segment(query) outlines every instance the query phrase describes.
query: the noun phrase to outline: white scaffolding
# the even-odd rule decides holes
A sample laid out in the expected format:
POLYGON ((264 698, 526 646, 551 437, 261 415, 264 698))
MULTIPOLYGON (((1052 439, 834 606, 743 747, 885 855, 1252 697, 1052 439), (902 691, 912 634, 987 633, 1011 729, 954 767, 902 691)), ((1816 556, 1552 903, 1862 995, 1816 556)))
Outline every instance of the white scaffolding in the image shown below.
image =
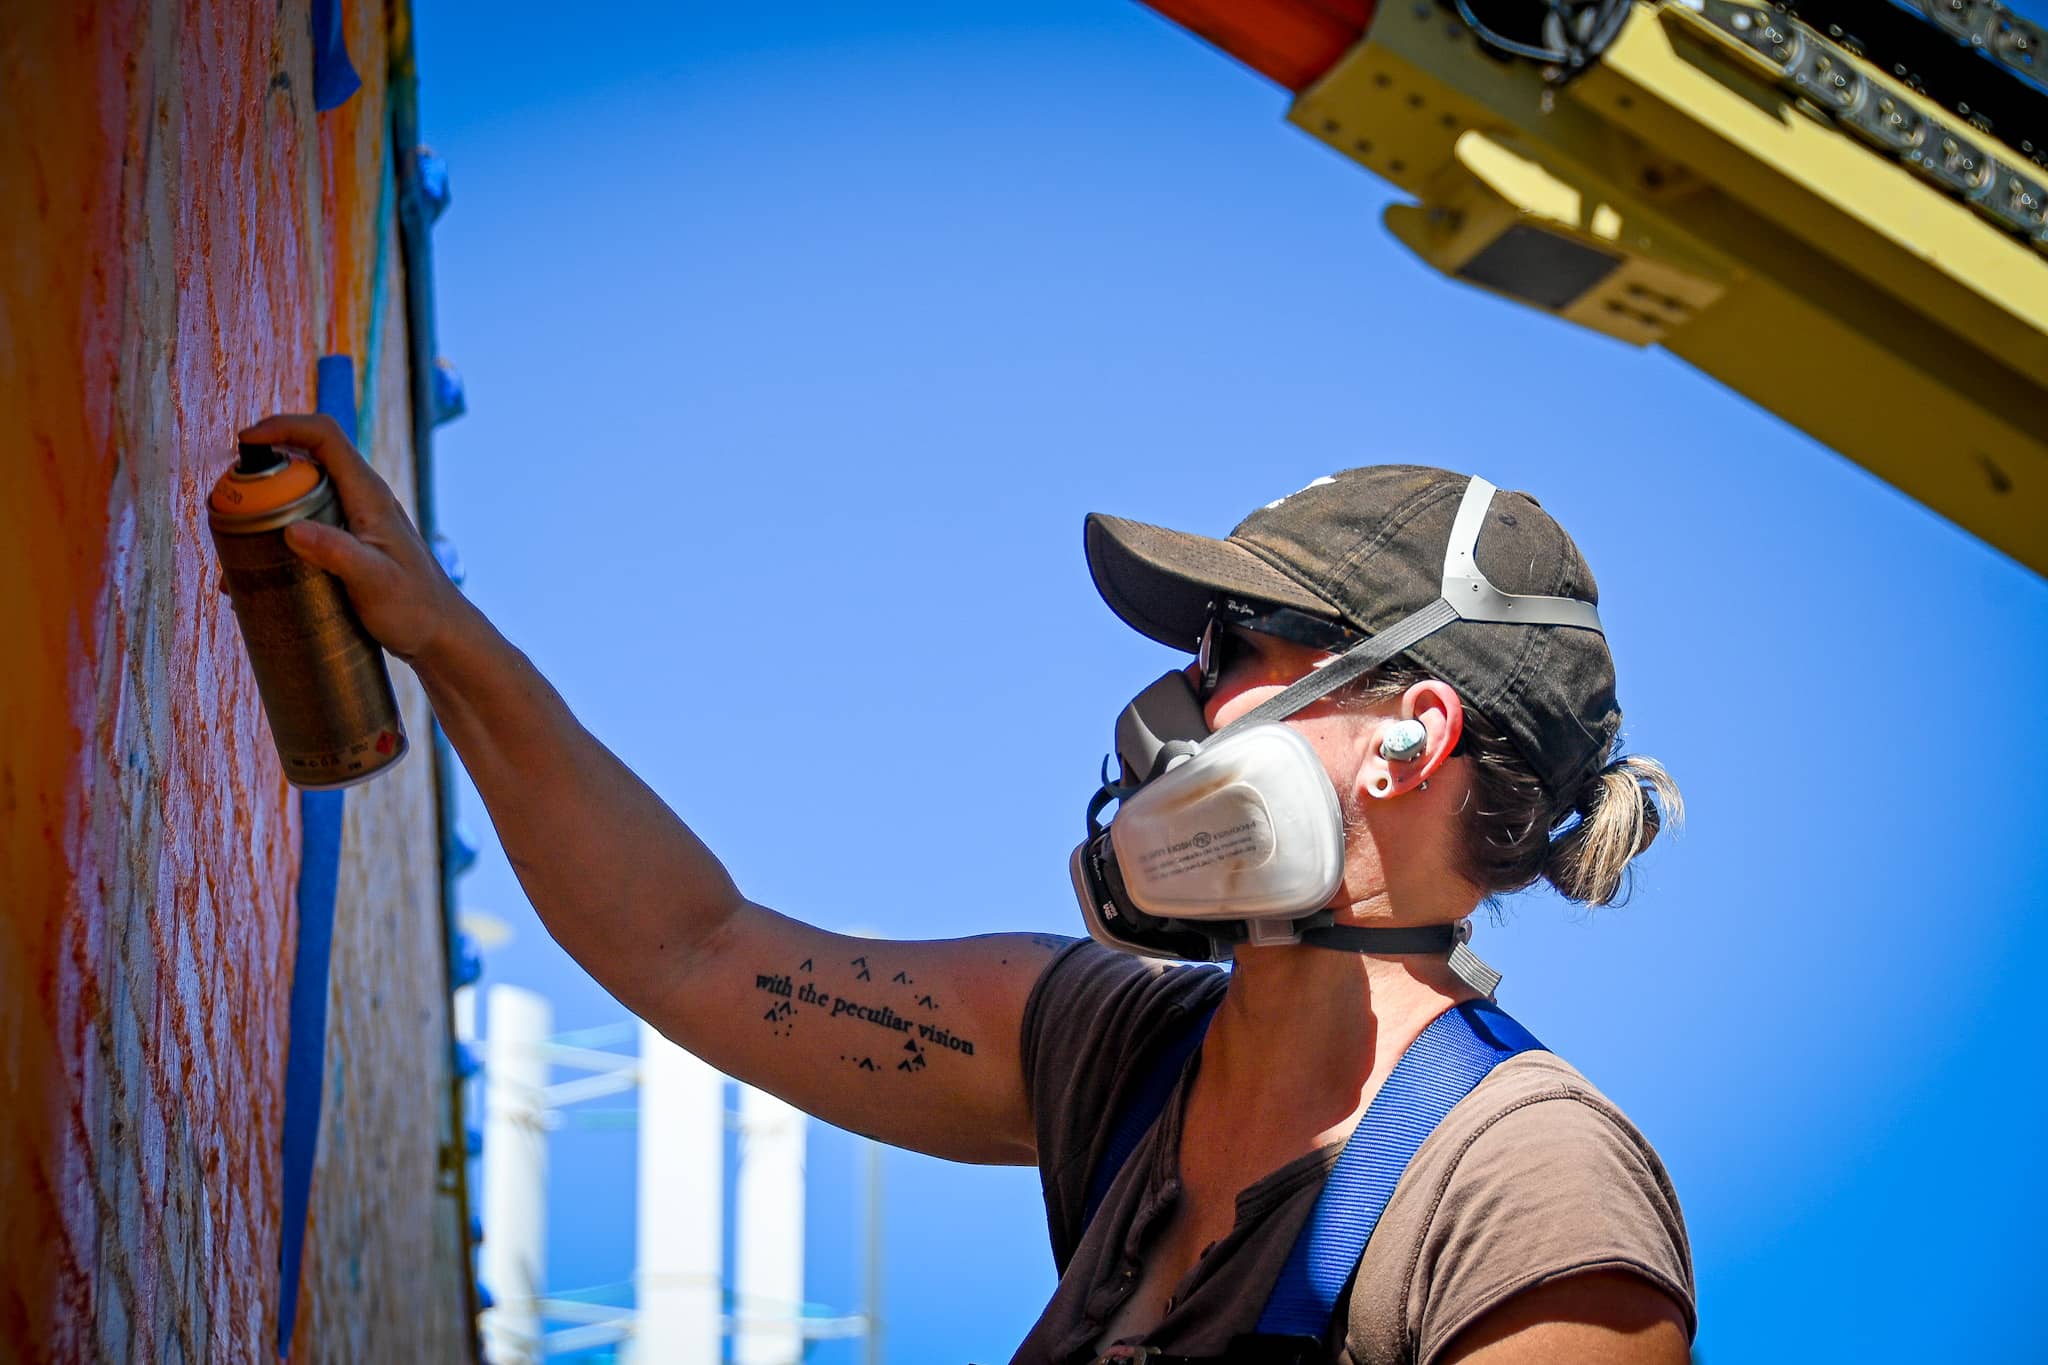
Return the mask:
POLYGON ((880 1148, 868 1143, 867 1257, 864 1312, 817 1316, 803 1296, 806 1126, 801 1112, 765 1092, 739 1084, 737 1110, 727 1109, 725 1077, 643 1024, 637 1026, 638 1056, 600 1046, 632 1040, 630 1026, 553 1037, 549 1004, 532 992, 494 985, 484 1000, 487 1029, 481 1281, 492 1297, 480 1324, 489 1365, 521 1365, 609 1344, 629 1360, 679 1365, 718 1365, 728 1335, 735 1365, 799 1365, 808 1341, 864 1337, 866 1365, 879 1365, 880 1148), (547 1133, 562 1125, 565 1107, 639 1089, 636 1263, 629 1309, 545 1288, 547 1133), (736 1131, 734 1282, 729 1296, 722 1275, 726 1133, 736 1131), (556 1081, 555 1069, 581 1073, 556 1081))

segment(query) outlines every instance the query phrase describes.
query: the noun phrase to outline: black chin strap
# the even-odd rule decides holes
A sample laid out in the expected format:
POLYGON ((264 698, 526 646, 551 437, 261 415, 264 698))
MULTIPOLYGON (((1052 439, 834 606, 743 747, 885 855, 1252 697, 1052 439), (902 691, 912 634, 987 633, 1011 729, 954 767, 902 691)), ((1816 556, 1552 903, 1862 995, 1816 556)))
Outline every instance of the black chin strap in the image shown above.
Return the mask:
POLYGON ((1503 977, 1469 949, 1470 926, 1467 920, 1452 924, 1397 928, 1326 925, 1298 931, 1299 943, 1335 950, 1378 955, 1424 955, 1447 954, 1450 970, 1466 984, 1491 999, 1503 977))
POLYGON ((1367 954, 1405 955, 1410 954, 1448 954, 1459 944, 1458 925, 1442 924, 1416 927, 1382 928, 1331 925, 1300 931, 1299 941, 1310 945, 1367 954))

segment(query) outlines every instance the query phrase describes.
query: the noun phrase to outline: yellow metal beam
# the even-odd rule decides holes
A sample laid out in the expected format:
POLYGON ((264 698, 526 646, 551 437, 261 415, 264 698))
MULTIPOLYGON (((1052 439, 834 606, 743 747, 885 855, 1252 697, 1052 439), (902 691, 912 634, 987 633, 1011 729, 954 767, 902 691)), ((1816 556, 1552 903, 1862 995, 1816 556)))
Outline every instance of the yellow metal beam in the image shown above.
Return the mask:
MULTIPOLYGON (((1418 199, 1387 211, 1389 230, 1443 272, 1636 345, 1659 344, 2030 566, 2048 574, 2048 235, 2030 244, 2026 220, 1991 203, 2036 204, 2043 175, 2025 159, 1813 34, 1799 83, 1770 65, 1774 49, 1741 41, 1751 17, 1789 45, 1800 41, 1782 14, 1727 1, 1640 0, 1620 36, 1594 67, 1560 93, 1531 64, 1490 57, 1446 10, 1430 3, 1383 3, 1365 40, 1297 98, 1291 120, 1418 199), (1827 115, 1829 81, 1857 91, 1903 126, 1956 129, 1944 169, 1918 168, 1855 137, 1827 115)), ((1943 142, 1932 136, 1914 157, 1938 157, 1943 142)))

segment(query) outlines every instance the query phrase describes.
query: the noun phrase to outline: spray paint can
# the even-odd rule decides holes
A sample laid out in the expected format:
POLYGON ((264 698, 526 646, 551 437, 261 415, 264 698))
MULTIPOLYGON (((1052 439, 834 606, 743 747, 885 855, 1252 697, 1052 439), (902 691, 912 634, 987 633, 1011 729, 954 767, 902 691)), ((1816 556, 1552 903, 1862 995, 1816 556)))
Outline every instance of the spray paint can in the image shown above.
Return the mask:
POLYGON ((208 500, 209 525, 286 778, 301 789, 339 788, 362 782, 401 758, 408 746, 382 649, 357 618, 340 580, 298 558, 284 541, 284 527, 305 518, 341 527, 341 505, 330 480, 315 461, 268 446, 244 443, 237 463, 217 481, 208 500))

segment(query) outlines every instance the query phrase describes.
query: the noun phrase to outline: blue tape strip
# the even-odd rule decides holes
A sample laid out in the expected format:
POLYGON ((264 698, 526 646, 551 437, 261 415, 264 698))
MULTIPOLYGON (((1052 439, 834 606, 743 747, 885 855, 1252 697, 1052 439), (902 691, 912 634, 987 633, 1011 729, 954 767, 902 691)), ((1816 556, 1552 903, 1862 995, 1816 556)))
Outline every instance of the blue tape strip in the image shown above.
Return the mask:
MULTIPOLYGON (((344 792, 299 792, 302 839, 297 897, 298 937, 290 1004, 282 1153, 283 1203, 278 1331, 278 1357, 288 1359, 295 1320, 321 1111, 332 937, 342 835, 344 792)), ((322 356, 317 368, 317 411, 334 417, 352 441, 356 439, 357 417, 354 366, 350 356, 322 356)))
POLYGON ((354 363, 352 357, 344 354, 321 356, 317 362, 316 381, 316 411, 335 417, 352 444, 358 441, 358 421, 354 363))
POLYGON ((316 111, 324 112, 340 106, 360 89, 361 81, 350 59, 346 44, 342 0, 311 0, 311 22, 314 64, 314 94, 316 111))

